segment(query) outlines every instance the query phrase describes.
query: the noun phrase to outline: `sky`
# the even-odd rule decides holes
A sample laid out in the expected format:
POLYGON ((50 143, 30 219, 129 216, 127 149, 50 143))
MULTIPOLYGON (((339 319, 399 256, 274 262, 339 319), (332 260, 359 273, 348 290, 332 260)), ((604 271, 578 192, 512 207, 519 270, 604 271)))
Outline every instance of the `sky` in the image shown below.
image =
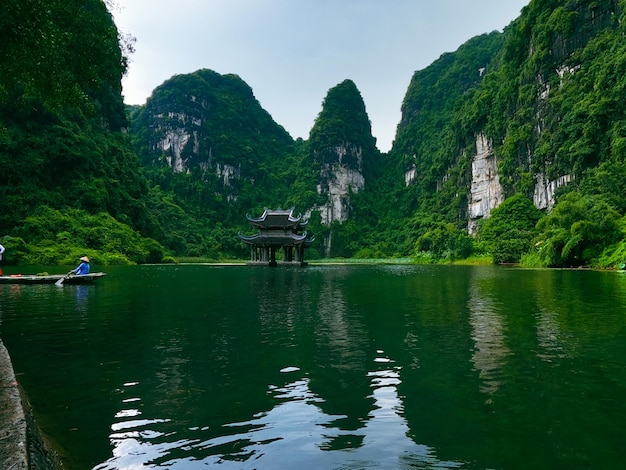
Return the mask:
POLYGON ((386 153, 391 148, 401 116, 401 105, 414 72, 426 68, 446 52, 453 52, 472 37, 496 30, 501 31, 515 19, 531 0, 114 0, 113 14, 119 32, 136 37, 135 51, 131 56, 128 72, 122 82, 124 99, 127 104, 143 104, 156 88, 174 75, 191 73, 204 68, 223 74, 236 74, 251 87, 256 98, 265 110, 296 139, 300 137, 306 140, 329 90, 347 79, 352 80, 360 91, 380 150, 386 153))

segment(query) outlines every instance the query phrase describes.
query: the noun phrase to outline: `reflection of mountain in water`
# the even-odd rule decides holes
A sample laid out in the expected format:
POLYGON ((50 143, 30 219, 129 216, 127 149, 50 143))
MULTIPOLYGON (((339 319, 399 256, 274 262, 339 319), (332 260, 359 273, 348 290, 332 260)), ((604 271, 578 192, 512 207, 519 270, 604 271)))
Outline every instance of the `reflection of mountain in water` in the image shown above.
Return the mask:
MULTIPOLYGON (((374 346, 386 337, 379 329, 388 329, 397 291, 379 288, 378 280, 358 277, 349 269, 338 268, 329 270, 311 268, 306 270, 263 270, 251 279, 249 301, 245 304, 234 296, 223 296, 220 304, 211 303, 207 315, 217 308, 223 311, 202 329, 180 323, 188 318, 180 314, 179 321, 159 334, 159 348, 154 349, 157 375, 140 384, 124 387, 132 400, 121 403, 110 436, 113 457, 96 468, 100 470, 156 465, 187 469, 218 465, 224 468, 312 468, 390 468, 423 467, 463 468, 463 463, 438 460, 436 449, 427 440, 411 438, 417 435, 410 430, 399 393, 401 367, 374 346), (200 355, 191 348, 194 343, 206 345, 200 355)), ((416 285, 396 270, 384 276, 393 278, 400 291, 416 285)), ((404 335, 401 327, 397 332, 401 345, 404 335)))
POLYGON ((472 336, 475 346, 472 358, 475 367, 479 372, 479 376, 481 380, 481 392, 491 395, 497 391, 501 384, 501 369, 505 364, 506 359, 511 353, 505 342, 505 325, 499 309, 495 306, 495 301, 490 295, 488 281, 492 280, 481 276, 481 271, 475 271, 469 291, 470 295, 468 306, 470 314, 470 322, 472 329, 472 336))

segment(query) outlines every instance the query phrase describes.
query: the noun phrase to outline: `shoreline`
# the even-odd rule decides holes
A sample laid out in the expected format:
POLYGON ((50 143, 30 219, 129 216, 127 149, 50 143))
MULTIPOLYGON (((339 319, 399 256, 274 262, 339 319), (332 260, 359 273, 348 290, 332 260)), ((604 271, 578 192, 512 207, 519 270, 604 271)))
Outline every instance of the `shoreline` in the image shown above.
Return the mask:
POLYGON ((48 450, 34 420, 27 398, 16 379, 9 353, 0 337, 0 468, 16 470, 37 469, 47 469, 52 470, 61 468, 53 453, 48 450))
POLYGON ((19 389, 14 373, 10 357, 1 339, 0 340, 0 428, 0 467, 7 468, 24 469, 28 468, 26 420, 19 389))

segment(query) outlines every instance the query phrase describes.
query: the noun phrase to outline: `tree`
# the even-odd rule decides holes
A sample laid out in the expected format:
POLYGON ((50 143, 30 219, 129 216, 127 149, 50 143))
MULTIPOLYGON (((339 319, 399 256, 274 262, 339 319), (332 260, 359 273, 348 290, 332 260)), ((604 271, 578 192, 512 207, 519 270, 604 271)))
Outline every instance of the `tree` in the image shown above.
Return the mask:
POLYGON ((451 260, 467 258, 472 253, 472 239, 466 232, 456 229, 453 224, 440 222, 432 225, 428 231, 419 237, 415 243, 416 256, 420 257, 422 253, 427 253, 436 259, 446 259, 451 260))
POLYGON ((499 206, 492 211, 489 218, 480 225, 478 233, 478 239, 486 244, 492 252, 494 263, 518 263, 523 255, 530 250, 533 238, 536 234, 535 226, 542 216, 541 212, 535 207, 532 201, 522 194, 517 194, 507 199, 499 206))

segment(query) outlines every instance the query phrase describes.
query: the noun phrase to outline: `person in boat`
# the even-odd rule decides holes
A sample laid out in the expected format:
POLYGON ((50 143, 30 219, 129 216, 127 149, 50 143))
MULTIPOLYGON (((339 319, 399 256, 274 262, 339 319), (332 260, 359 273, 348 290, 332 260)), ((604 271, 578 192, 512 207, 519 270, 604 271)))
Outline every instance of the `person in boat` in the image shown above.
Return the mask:
POLYGON ((82 275, 89 274, 90 270, 89 258, 86 256, 82 256, 84 257, 79 258, 81 262, 77 267, 69 272, 68 275, 73 274, 78 275, 82 275))

